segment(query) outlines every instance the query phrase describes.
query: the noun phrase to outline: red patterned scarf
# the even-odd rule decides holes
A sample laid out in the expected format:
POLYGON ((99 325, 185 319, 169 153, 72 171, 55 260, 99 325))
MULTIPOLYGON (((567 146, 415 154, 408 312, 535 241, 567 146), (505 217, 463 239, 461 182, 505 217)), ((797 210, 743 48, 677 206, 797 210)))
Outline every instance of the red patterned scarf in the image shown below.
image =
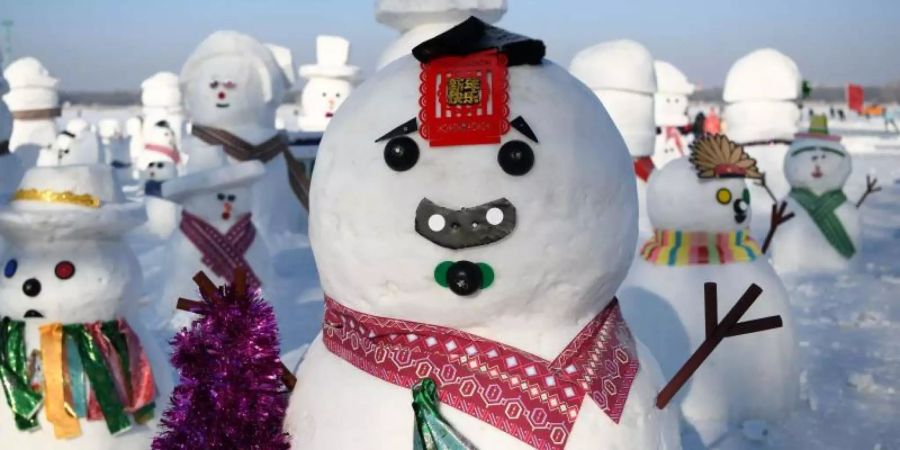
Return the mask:
POLYGON ((647 182, 651 173, 655 170, 655 166, 650 156, 642 156, 633 160, 634 170, 637 177, 642 181, 647 182))
POLYGON ((183 210, 180 229, 184 234, 202 254, 202 262, 221 278, 230 279, 238 268, 244 269, 248 274, 248 284, 252 290, 258 288, 262 285, 245 258, 245 254, 255 239, 256 230, 251 220, 251 214, 247 213, 238 218, 235 224, 224 234, 220 233, 216 228, 199 217, 183 210))
POLYGON ((552 362, 516 348, 451 328, 369 315, 349 309, 326 296, 323 329, 324 344, 331 352, 369 374, 401 387, 410 388, 421 379, 430 377, 435 381, 441 402, 492 425, 537 449, 548 450, 563 449, 574 425, 583 401, 589 396, 615 423, 619 422, 632 383, 639 369, 635 344, 615 299, 580 332, 552 362))

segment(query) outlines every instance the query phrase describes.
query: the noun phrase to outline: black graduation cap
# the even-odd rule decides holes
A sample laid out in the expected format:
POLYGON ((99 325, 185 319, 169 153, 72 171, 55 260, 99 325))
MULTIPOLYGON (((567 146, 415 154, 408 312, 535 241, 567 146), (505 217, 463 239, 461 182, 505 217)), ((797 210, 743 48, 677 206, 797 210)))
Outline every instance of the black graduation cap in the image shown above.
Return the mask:
POLYGON ((526 64, 533 65, 541 64, 546 51, 545 45, 542 41, 523 36, 488 24, 473 16, 442 34, 421 43, 412 50, 414 57, 422 63, 427 63, 437 58, 447 56, 463 56, 485 50, 494 49, 507 56, 509 66, 522 65, 526 64))

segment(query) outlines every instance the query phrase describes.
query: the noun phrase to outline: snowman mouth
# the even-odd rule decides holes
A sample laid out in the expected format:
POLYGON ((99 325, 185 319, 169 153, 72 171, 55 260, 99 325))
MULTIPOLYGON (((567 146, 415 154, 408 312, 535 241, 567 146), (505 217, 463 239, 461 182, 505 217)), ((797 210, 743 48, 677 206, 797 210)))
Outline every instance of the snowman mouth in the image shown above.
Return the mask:
POLYGON ((429 241, 439 246, 455 250, 486 245, 502 240, 514 231, 516 224, 516 208, 508 199, 502 198, 476 206, 457 209, 448 208, 438 205, 424 197, 416 209, 415 226, 416 232, 429 241))
POLYGON ((815 168, 813 172, 811 174, 812 177, 817 179, 822 177, 824 174, 819 166, 815 166, 815 168))
POLYGON ((325 115, 326 118, 332 118, 334 114, 333 112, 326 112, 325 115))
POLYGON ((24 315, 24 318, 28 319, 29 318, 44 318, 43 314, 36 310, 31 309, 31 310, 26 311, 24 315))
POLYGON ((219 108, 227 108, 231 105, 228 103, 216 103, 216 107, 219 108))

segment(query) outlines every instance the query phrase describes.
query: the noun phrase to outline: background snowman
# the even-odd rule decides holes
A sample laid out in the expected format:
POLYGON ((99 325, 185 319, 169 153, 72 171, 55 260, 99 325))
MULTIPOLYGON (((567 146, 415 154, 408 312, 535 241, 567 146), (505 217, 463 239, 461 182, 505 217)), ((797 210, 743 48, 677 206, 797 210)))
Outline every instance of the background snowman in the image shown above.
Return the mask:
POLYGON ((652 404, 662 381, 651 357, 631 338, 613 297, 633 257, 636 234, 636 199, 629 155, 613 124, 594 95, 561 67, 543 59, 544 43, 507 32, 472 18, 413 50, 417 59, 405 57, 378 72, 344 104, 323 138, 312 189, 310 237, 326 298, 325 324, 300 367, 285 426, 293 437, 293 447, 311 450, 340 448, 411 449, 411 423, 426 420, 454 429, 457 448, 508 449, 543 448, 679 448, 675 419, 652 404), (590 364, 586 353, 596 350, 599 364, 590 364), (435 90, 437 73, 448 88, 435 90), (467 68, 481 66, 481 79, 467 68), (434 416, 438 396, 442 418, 434 416))
POLYGON ((271 258, 265 242, 258 233, 252 215, 252 185, 265 175, 264 165, 256 160, 229 165, 223 154, 215 153, 191 160, 188 173, 164 184, 162 189, 165 199, 181 204, 182 210, 179 226, 166 243, 167 272, 161 298, 157 305, 157 314, 160 320, 173 331, 188 325, 197 316, 176 310, 177 299, 195 297, 197 289, 192 276, 202 270, 218 285, 232 279, 236 269, 247 270, 248 284, 252 289, 263 288, 272 278, 271 258))
POLYGON ((60 115, 60 110, 57 90, 58 80, 50 75, 41 62, 32 57, 25 57, 15 61, 5 69, 4 75, 10 86, 10 92, 3 95, 3 99, 11 111, 14 119, 13 128, 9 146, 12 152, 17 152, 26 169, 35 166, 41 150, 50 147, 57 136, 56 118, 60 115))
POLYGON ((657 83, 657 91, 654 95, 654 114, 657 131, 655 150, 652 157, 654 165, 659 169, 670 161, 687 155, 689 151, 688 147, 692 139, 691 130, 691 119, 688 113, 688 96, 692 94, 695 88, 681 71, 670 63, 658 60, 653 62, 657 83))
POLYGON ((880 189, 867 177, 868 184, 866 194, 855 204, 848 199, 842 190, 852 170, 852 157, 841 143, 841 136, 829 135, 826 116, 814 116, 808 133, 798 133, 785 156, 784 173, 791 189, 786 198, 789 209, 795 214, 795 218, 784 225, 775 236, 772 242, 772 262, 779 272, 811 270, 824 271, 838 271, 847 269, 860 248, 861 230, 859 207, 868 194, 880 189))
POLYGON ((101 149, 96 135, 89 122, 80 118, 76 118, 69 121, 64 129, 49 148, 43 149, 37 161, 38 166, 92 164, 100 164, 104 159, 101 154, 101 149))
POLYGON ((748 320, 780 314, 785 326, 769 333, 731 338, 695 373, 690 386, 677 399, 690 440, 698 436, 704 448, 747 448, 739 430, 748 421, 780 422, 797 403, 799 376, 795 360, 795 346, 789 300, 784 286, 749 233, 751 218, 751 200, 745 180, 761 177, 754 161, 739 147, 721 135, 701 137, 693 143, 691 157, 673 160, 651 177, 648 189, 648 212, 656 233, 643 246, 620 292, 623 314, 638 338, 647 345, 658 360, 666 377, 672 377, 688 357, 708 336, 704 304, 704 283, 713 282, 718 285, 719 309, 718 322, 748 285, 755 282, 764 291, 747 315, 748 320))
POLYGON ((156 426, 156 406, 164 406, 172 385, 165 357, 143 331, 138 322, 127 320, 142 290, 140 270, 135 256, 121 236, 146 219, 140 205, 125 202, 108 165, 37 167, 28 171, 9 205, 0 211, 0 231, 10 244, 2 254, 3 275, 0 279, 0 334, 4 363, 3 377, 6 400, 0 408, 0 424, 7 447, 21 449, 147 450, 156 426))
MULTIPOLYGON (((12 116, 5 102, 0 101, 0 199, 5 199, 8 194, 15 190, 23 174, 23 169, 21 160, 18 155, 11 152, 10 143, 13 121, 12 116)), ((0 97, 8 91, 8 86, 2 75, 0 75, 0 97)))
POLYGON ((163 120, 168 124, 175 136, 176 148, 181 148, 182 137, 185 133, 187 123, 185 117, 184 105, 180 89, 178 75, 171 72, 159 72, 148 78, 141 83, 141 96, 142 110, 141 114, 142 132, 146 140, 148 133, 154 134, 153 126, 163 120))
POLYGON ((300 230, 303 224, 302 202, 306 201, 308 183, 303 166, 290 155, 286 139, 274 126, 276 111, 289 85, 288 78, 267 47, 248 36, 232 31, 219 31, 206 38, 190 56, 183 67, 180 80, 192 123, 191 130, 192 138, 185 141, 185 150, 189 158, 200 157, 209 152, 225 153, 232 162, 257 160, 266 164, 267 176, 255 185, 252 203, 254 217, 259 225, 262 236, 270 243, 300 230))
POLYGON ((312 65, 304 65, 299 68, 299 75, 308 80, 303 89, 301 99, 302 114, 298 119, 298 126, 301 131, 315 132, 323 132, 336 111, 352 91, 354 83, 360 75, 359 67, 348 65, 350 50, 350 42, 340 36, 316 36, 316 53, 317 63, 312 65))
POLYGON ((182 163, 182 155, 177 146, 177 138, 175 132, 166 121, 160 120, 145 130, 143 137, 143 149, 139 154, 136 165, 139 172, 139 178, 144 182, 144 195, 157 197, 161 195, 161 188, 163 183, 178 176, 178 168, 182 163))
POLYGON ((104 118, 99 121, 97 125, 97 135, 99 140, 100 150, 104 162, 108 164, 113 168, 117 181, 121 184, 125 184, 133 182, 133 167, 129 147, 129 143, 124 135, 120 121, 113 118, 104 118))
POLYGON ((578 52, 574 57, 569 67, 570 72, 590 88, 600 99, 622 136, 633 159, 633 172, 636 176, 639 207, 639 225, 641 234, 648 234, 652 231, 646 212, 645 194, 647 181, 655 168, 651 158, 655 148, 654 94, 658 88, 652 57, 647 48, 636 42, 625 39, 601 43, 578 52))

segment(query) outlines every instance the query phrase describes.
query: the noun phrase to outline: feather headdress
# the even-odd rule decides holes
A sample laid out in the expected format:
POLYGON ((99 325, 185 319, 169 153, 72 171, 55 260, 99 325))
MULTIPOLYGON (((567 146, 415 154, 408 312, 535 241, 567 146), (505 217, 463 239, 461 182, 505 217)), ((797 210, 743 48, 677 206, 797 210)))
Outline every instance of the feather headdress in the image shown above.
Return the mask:
POLYGON ((730 140, 724 135, 706 135, 692 142, 691 149, 690 161, 695 167, 699 177, 703 179, 712 178, 762 178, 762 174, 758 169, 756 160, 750 157, 744 150, 742 146, 730 140))

